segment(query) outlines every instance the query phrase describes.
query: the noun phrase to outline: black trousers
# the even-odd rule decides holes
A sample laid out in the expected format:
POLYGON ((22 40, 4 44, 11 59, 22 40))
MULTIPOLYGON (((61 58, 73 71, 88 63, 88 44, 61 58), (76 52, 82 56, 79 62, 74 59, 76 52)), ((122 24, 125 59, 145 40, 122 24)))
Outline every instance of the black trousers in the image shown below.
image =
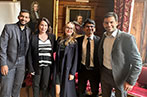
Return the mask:
POLYGON ((39 70, 39 75, 34 75, 33 78, 33 97, 39 97, 40 93, 40 90, 42 90, 42 97, 48 97, 49 96, 49 92, 47 91, 49 91, 48 87, 49 89, 49 85, 50 71, 50 67, 41 67, 39 70))
POLYGON ((78 73, 78 91, 79 97, 84 97, 85 92, 87 84, 87 80, 91 81, 90 82, 91 89, 93 97, 96 97, 98 94, 99 85, 100 77, 99 71, 95 69, 89 70, 87 70, 85 66, 84 66, 82 63, 81 68, 78 73))

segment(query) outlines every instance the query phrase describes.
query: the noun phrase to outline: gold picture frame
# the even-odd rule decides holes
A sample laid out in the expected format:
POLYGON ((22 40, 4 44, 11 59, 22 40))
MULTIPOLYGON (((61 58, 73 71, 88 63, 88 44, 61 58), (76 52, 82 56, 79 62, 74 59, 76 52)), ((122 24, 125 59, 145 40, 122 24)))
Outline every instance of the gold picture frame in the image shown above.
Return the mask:
POLYGON ((69 22, 70 21, 74 21, 77 15, 81 15, 83 18, 84 21, 86 18, 90 18, 94 20, 95 16, 95 7, 89 6, 66 6, 66 18, 65 23, 69 22))

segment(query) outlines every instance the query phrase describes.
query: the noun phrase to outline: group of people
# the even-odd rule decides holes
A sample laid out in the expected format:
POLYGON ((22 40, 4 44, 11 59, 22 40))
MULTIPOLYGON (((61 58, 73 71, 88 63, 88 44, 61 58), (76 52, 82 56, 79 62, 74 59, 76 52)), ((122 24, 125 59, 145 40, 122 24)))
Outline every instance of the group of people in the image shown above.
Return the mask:
POLYGON ((131 90, 137 79, 141 71, 142 65, 142 61, 135 40, 133 36, 125 32, 121 31, 117 28, 118 22, 118 18, 116 13, 112 12, 108 12, 104 17, 103 25, 106 31, 101 38, 93 34, 96 32, 96 25, 94 20, 88 18, 83 22, 82 26, 83 36, 77 37, 75 25, 73 22, 69 22, 65 25, 64 30, 64 34, 56 40, 56 38, 52 31, 51 25, 47 18, 43 17, 39 19, 37 25, 37 29, 35 29, 35 34, 31 34, 31 31, 27 24, 30 20, 30 16, 29 11, 22 9, 18 17, 19 21, 14 24, 6 24, 4 28, 0 37, 0 65, 2 77, 1 78, 1 82, 0 97, 19 97, 21 86, 23 82, 25 74, 25 68, 27 67, 33 79, 33 97, 39 97, 40 93, 40 90, 42 90, 42 97, 48 97, 50 89, 52 97, 86 97, 85 91, 87 83, 87 80, 89 80, 91 88, 92 93, 91 97, 98 97, 99 83, 101 83, 102 97, 110 97, 113 88, 115 89, 115 93, 116 97, 127 97, 127 91, 131 90), (78 88, 75 87, 75 73, 78 72, 78 88))

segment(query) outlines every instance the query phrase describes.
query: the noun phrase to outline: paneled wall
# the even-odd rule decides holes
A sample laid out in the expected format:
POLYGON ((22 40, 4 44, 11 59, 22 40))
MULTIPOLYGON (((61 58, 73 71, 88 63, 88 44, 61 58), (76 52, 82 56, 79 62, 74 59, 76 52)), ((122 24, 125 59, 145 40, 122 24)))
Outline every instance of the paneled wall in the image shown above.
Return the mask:
MULTIPOLYGON (((62 30, 64 25, 65 25, 66 13, 66 6, 72 6, 70 5, 79 6, 90 6, 95 8, 95 15, 94 19, 96 23, 97 32, 95 33, 100 36, 101 36, 103 31, 104 31, 102 24, 103 19, 103 15, 107 12, 109 11, 113 11, 113 0, 89 0, 89 3, 80 2, 76 2, 76 0, 59 0, 59 16, 58 21, 59 19, 58 26, 58 32, 60 33, 64 31, 62 30)), ((36 0, 37 1, 40 3, 41 16, 45 16, 46 17, 50 20, 51 24, 53 24, 53 1, 55 0, 36 0)), ((18 0, 16 1, 21 1, 21 7, 26 9, 30 10, 30 8, 32 1, 35 1, 33 0, 18 0)), ((1 1, 14 1, 12 0, 0 0, 1 1)))
MULTIPOLYGON (((35 0, 39 2, 40 6, 40 12, 41 16, 46 17, 48 18, 52 25, 53 19, 53 0, 35 0)), ((30 8, 32 1, 36 1, 34 0, 19 0, 17 1, 21 1, 22 8, 24 8, 30 10, 30 8)))
MULTIPOLYGON (((21 8, 25 9, 30 10, 31 4, 33 1, 38 1, 40 5, 40 10, 41 14, 40 12, 41 16, 47 17, 51 23, 52 25, 53 21, 53 0, 16 0, 21 2, 21 8)), ((1 1, 14 1, 12 0, 0 0, 1 1)))
POLYGON ((96 26, 97 30, 96 35, 97 35, 101 36, 104 30, 102 25, 103 19, 104 14, 108 12, 109 11, 113 11, 113 7, 114 3, 113 0, 90 0, 90 2, 89 3, 81 2, 75 2, 75 0, 60 0, 59 5, 59 14, 58 21, 59 19, 58 27, 59 35, 63 32, 63 28, 65 24, 66 16, 66 7, 69 6, 90 6, 95 8, 95 15, 94 19, 96 23, 96 26))

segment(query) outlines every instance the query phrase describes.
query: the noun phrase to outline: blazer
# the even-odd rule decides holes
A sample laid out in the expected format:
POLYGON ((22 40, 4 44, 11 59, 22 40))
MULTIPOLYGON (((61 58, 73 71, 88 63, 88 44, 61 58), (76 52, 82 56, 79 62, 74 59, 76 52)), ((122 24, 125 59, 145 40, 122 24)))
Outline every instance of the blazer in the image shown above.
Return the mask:
MULTIPOLYGON (((139 74, 140 74, 142 66, 142 62, 141 57, 137 48, 137 46, 135 40, 133 36, 127 33, 123 32, 119 30, 118 31, 118 32, 112 48, 111 56, 112 62, 111 61, 112 69, 112 74, 116 83, 119 89, 120 88, 123 86, 124 82, 128 82, 129 84, 134 85, 137 79, 139 74)), ((103 46, 104 40, 106 36, 104 34, 103 36, 100 43, 99 50, 99 61, 102 68, 103 65, 103 46)))
MULTIPOLYGON (((31 36, 30 45, 28 53, 28 66, 29 72, 35 72, 35 74, 38 74, 39 73, 38 69, 39 71, 39 55, 38 46, 39 38, 38 34, 35 34, 31 36)), ((53 52, 55 51, 55 46, 56 42, 55 39, 56 41, 55 35, 54 35, 50 33, 48 36, 48 38, 51 42, 52 46, 52 54, 51 52, 52 56, 52 60, 54 64, 53 56, 53 52)))
MULTIPOLYGON (((94 57, 93 62, 96 70, 97 69, 98 71, 99 67, 98 56, 98 50, 99 42, 100 38, 98 36, 94 35, 94 50, 93 59, 94 57)), ((82 69, 81 68, 82 52, 82 46, 84 38, 84 36, 80 37, 77 38, 78 44, 78 70, 82 69)))
MULTIPOLYGON (((2 35, 0 37, 0 66, 7 65, 8 65, 9 70, 10 69, 13 68, 13 67, 15 64, 18 57, 18 48, 20 44, 20 33, 19 29, 20 29, 17 23, 13 24, 6 24, 4 27, 3 32, 2 30, 2 35)), ((31 32, 29 28, 27 26, 26 28, 26 32, 27 42, 25 56, 27 53, 27 52, 29 45, 30 36, 31 32)))

